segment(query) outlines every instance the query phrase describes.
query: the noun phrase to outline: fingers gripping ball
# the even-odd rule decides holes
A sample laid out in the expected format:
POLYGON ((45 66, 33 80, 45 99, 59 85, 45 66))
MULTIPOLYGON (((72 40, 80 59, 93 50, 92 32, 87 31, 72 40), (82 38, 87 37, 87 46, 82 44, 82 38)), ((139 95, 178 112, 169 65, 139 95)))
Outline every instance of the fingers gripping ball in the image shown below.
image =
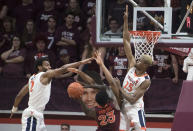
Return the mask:
POLYGON ((72 82, 74 83, 69 84, 67 90, 68 94, 70 98, 76 99, 80 98, 82 94, 84 89, 82 85, 81 84, 77 82, 72 82))

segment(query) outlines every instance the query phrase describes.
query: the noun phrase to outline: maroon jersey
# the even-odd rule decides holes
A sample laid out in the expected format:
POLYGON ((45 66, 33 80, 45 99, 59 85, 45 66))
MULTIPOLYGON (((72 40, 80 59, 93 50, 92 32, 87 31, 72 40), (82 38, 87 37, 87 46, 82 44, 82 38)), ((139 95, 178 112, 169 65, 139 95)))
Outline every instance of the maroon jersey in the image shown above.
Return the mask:
POLYGON ((67 50, 69 53, 70 57, 76 59, 78 57, 77 50, 78 52, 79 38, 80 33, 76 28, 72 27, 71 29, 68 29, 65 25, 61 27, 60 27, 56 30, 55 37, 56 43, 61 40, 61 37, 63 37, 69 40, 74 40, 76 43, 76 45, 59 46, 57 46, 57 50, 58 52, 62 49, 67 49, 67 50))
POLYGON ((110 65, 112 68, 112 73, 113 77, 117 77, 121 80, 119 81, 123 81, 121 83, 123 82, 125 75, 126 77, 128 66, 128 61, 126 56, 120 56, 119 55, 112 57, 110 60, 110 65))
POLYGON ((45 31, 47 27, 47 22, 49 17, 53 16, 57 16, 57 12, 55 10, 47 11, 41 10, 43 11, 39 12, 39 14, 37 16, 36 21, 36 25, 39 31, 45 31))
MULTIPOLYGON (((16 63, 6 63, 3 67, 3 76, 14 77, 20 77, 24 76, 24 62, 20 62, 16 63)), ((26 50, 24 49, 18 49, 20 50, 15 50, 11 53, 10 54, 7 59, 9 59, 7 60, 13 59, 17 57, 22 56, 25 60, 26 54, 26 50)))
POLYGON ((154 72, 153 73, 154 77, 157 78, 168 78, 172 77, 172 72, 171 57, 169 52, 162 50, 158 49, 154 51, 154 61, 157 63, 152 67, 154 72), (167 67, 169 68, 166 68, 167 67))
POLYGON ((54 33, 47 32, 43 33, 45 34, 48 40, 47 47, 48 50, 50 50, 50 49, 54 51, 55 51, 56 46, 55 45, 55 37, 54 39, 55 35, 55 31, 54 33))
POLYGON ((98 127, 96 131, 119 131, 120 119, 120 110, 117 110, 113 104, 112 102, 109 103, 104 106, 106 107, 96 106, 95 108, 96 112, 97 120, 98 127))
POLYGON ((35 8, 33 4, 30 4, 25 6, 21 5, 19 6, 14 9, 14 16, 16 19, 16 25, 15 23, 16 27, 16 32, 23 34, 22 33, 22 32, 24 29, 26 22, 28 19, 32 19, 34 18, 35 8))

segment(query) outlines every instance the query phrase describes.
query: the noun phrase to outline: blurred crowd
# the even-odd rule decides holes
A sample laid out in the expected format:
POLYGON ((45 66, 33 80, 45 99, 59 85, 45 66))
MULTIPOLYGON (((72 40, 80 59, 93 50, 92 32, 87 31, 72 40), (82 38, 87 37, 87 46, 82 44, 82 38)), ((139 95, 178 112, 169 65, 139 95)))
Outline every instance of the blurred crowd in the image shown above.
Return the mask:
MULTIPOLYGON (((91 34, 91 24, 92 18, 95 14, 95 10, 96 0, 86 0, 82 1, 78 0, 0 0, 0 76, 9 78, 14 77, 29 78, 34 71, 34 61, 40 57, 48 57, 50 61, 52 68, 56 68, 68 63, 69 63, 90 57, 95 50, 101 50, 103 59, 106 65, 114 76, 119 78, 122 82, 126 74, 128 62, 123 47, 95 47, 95 44, 92 39, 91 34)), ((166 51, 161 48, 156 48, 154 52, 154 64, 149 70, 152 79, 156 78, 171 79, 174 83, 178 83, 178 79, 186 79, 186 74, 182 72, 183 61, 185 57, 176 55, 166 51)), ((121 26, 123 21, 122 15, 125 9, 126 0, 106 0, 108 4, 105 4, 106 14, 108 19, 105 24, 104 33, 108 34, 121 33, 122 31, 121 26)), ((173 32, 176 31, 186 11, 186 5, 191 3, 188 1, 172 0, 171 5, 173 8, 173 21, 174 23, 173 32)), ((79 69, 83 71, 94 71, 98 73, 101 79, 104 79, 104 74, 95 62, 86 65, 80 66, 79 69)), ((153 30, 155 27, 154 23, 146 25, 150 21, 139 14, 138 21, 139 29, 148 30, 153 30)), ((164 6, 164 1, 162 0, 134 0, 141 6, 164 6)), ((71 73, 67 73, 62 77, 66 79, 77 79, 77 76, 71 73)), ((130 5, 129 17, 131 18, 129 21, 132 26, 133 5, 130 5)), ((161 22, 163 22, 162 12, 154 15, 155 18, 161 22)))

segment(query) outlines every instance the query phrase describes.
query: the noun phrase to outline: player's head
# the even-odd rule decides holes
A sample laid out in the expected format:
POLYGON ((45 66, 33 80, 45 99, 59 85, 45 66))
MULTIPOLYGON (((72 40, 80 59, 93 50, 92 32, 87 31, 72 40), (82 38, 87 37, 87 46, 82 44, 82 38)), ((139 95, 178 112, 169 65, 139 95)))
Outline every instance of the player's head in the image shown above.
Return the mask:
POLYGON ((81 98, 82 102, 89 108, 92 108, 96 106, 97 104, 95 100, 95 97, 97 93, 99 90, 95 88, 84 87, 83 93, 81 98))
POLYGON ((67 25, 72 25, 74 21, 75 16, 73 12, 68 11, 67 13, 66 11, 65 21, 67 25))
POLYGON ((96 95, 95 99, 98 104, 103 107, 108 103, 110 99, 109 98, 107 92, 104 90, 100 90, 102 91, 99 91, 96 95))
POLYGON ((70 125, 66 123, 62 123, 61 126, 61 131, 70 131, 70 125))
POLYGON ((37 59, 36 58, 35 65, 35 73, 41 72, 45 72, 50 69, 51 69, 50 63, 47 57, 41 57, 37 59))
POLYGON ((142 69, 146 69, 150 66, 152 65, 152 57, 149 55, 142 55, 139 60, 140 61, 136 64, 136 68, 142 69))

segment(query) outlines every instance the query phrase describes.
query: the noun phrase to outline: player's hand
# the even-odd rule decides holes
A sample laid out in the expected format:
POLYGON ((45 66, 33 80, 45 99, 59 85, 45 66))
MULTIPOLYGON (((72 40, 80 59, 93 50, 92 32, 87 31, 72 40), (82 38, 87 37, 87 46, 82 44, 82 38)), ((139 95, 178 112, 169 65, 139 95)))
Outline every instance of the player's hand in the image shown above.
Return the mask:
POLYGON ((101 65, 103 62, 101 58, 101 53, 98 51, 96 51, 95 54, 95 59, 98 65, 101 65))
POLYGON ((126 5, 126 11, 124 13, 124 20, 128 20, 128 5, 126 5))
POLYGON ((173 83, 176 84, 178 83, 178 78, 176 77, 175 76, 172 80, 173 83))
POLYGON ((18 107, 14 107, 13 105, 11 112, 10 119, 12 118, 13 114, 17 112, 18 111, 18 107))

